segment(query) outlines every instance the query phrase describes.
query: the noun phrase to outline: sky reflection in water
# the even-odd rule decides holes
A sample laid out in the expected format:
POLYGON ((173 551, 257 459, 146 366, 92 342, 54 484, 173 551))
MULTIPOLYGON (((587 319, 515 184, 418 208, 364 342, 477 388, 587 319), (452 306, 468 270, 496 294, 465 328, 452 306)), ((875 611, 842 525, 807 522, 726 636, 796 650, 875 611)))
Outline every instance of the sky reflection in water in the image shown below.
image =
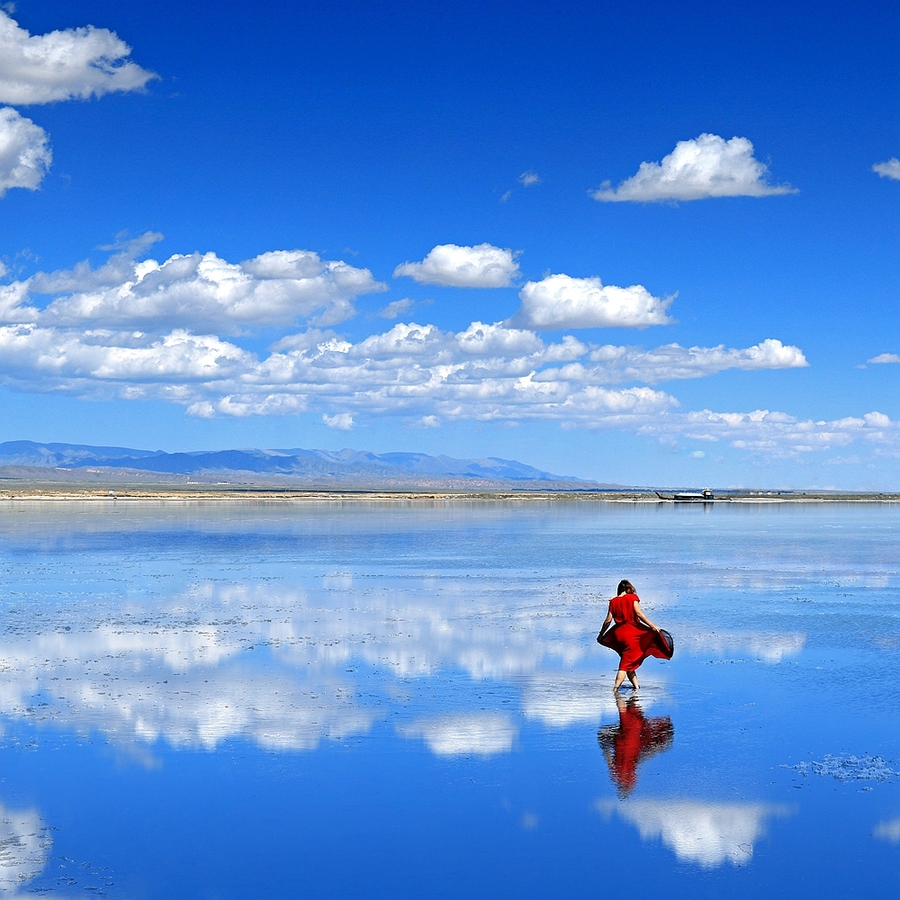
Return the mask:
POLYGON ((664 886, 679 896, 755 896, 762 890, 817 892, 819 896, 893 896, 900 885, 900 794, 897 777, 833 777, 816 760, 881 757, 899 770, 900 567, 894 550, 900 511, 888 506, 625 506, 598 504, 133 504, 9 504, 0 511, 3 628, 0 634, 0 706, 4 775, 0 791, 0 893, 10 896, 35 890, 73 897, 86 889, 112 896, 532 896, 631 884, 630 860, 644 887, 664 886), (645 663, 639 700, 611 695, 615 656, 594 642, 610 591, 621 576, 634 581, 651 616, 675 634, 676 658, 645 663))

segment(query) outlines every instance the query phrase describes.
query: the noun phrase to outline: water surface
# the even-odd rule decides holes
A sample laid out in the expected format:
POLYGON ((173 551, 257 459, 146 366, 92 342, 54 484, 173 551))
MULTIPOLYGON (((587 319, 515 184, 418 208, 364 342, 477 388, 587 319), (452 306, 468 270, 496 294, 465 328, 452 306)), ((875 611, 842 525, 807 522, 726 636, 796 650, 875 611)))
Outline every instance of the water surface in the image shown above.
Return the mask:
POLYGON ((0 892, 68 897, 540 897, 621 890, 665 890, 678 897, 800 896, 894 898, 900 888, 900 508, 890 505, 507 503, 6 503, 0 512, 0 892), (645 663, 639 696, 611 694, 616 656, 594 642, 608 598, 621 577, 632 579, 650 616, 676 636, 675 659, 645 663))

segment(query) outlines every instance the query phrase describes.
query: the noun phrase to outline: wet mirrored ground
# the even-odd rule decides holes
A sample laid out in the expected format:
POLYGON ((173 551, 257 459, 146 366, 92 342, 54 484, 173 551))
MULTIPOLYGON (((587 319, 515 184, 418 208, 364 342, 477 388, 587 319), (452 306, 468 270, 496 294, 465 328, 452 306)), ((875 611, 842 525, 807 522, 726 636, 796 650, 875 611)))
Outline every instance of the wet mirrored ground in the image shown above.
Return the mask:
POLYGON ((0 511, 0 890, 5 895, 143 897, 540 897, 636 890, 689 898, 783 896, 894 898, 900 893, 900 511, 892 505, 496 503, 7 503, 0 511), (616 655, 594 642, 610 595, 622 577, 634 581, 646 612, 676 639, 673 661, 648 660, 640 670, 641 691, 612 694, 616 655))

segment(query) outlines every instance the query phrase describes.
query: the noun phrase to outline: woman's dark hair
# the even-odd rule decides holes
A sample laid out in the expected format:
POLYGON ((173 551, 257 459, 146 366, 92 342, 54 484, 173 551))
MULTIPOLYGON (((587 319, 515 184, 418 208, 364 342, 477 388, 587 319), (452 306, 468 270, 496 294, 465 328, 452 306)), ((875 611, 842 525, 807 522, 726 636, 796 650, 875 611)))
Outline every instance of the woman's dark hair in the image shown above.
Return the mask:
POLYGON ((627 593, 636 594, 636 590, 629 580, 623 580, 619 582, 617 589, 617 595, 621 595, 623 591, 627 593))

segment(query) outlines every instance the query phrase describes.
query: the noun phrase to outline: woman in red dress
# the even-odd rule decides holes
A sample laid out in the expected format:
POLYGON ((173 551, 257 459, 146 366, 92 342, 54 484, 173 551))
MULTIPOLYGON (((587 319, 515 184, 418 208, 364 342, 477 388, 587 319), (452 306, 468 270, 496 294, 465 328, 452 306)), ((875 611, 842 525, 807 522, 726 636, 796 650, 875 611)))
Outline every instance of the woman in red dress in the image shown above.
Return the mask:
POLYGON ((617 589, 617 596, 609 600, 609 610, 596 641, 619 652, 620 662, 614 685, 614 691, 618 691, 627 676, 635 691, 639 688, 635 671, 650 654, 660 658, 671 658, 671 653, 660 635, 660 629, 643 614, 634 586, 628 580, 621 580, 617 589))

